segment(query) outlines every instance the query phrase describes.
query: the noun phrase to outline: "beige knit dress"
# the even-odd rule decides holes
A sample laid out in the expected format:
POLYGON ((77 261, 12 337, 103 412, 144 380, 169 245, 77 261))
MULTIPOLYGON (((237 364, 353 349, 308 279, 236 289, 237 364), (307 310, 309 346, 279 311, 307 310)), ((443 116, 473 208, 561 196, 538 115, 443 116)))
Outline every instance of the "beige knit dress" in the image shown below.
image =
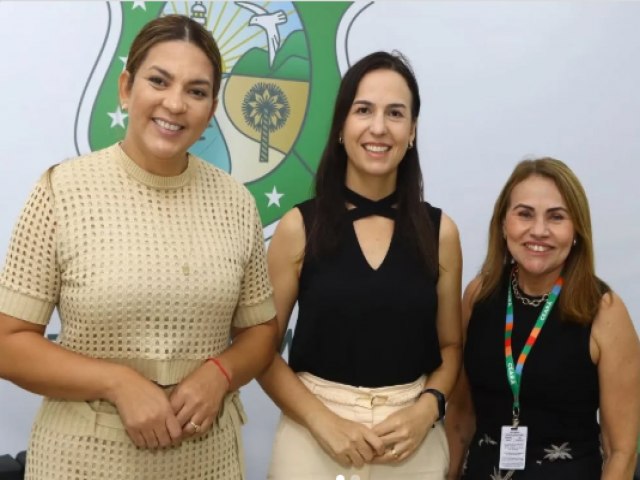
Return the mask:
MULTIPOLYGON (((266 269, 262 228, 251 193, 224 172, 191 155, 187 169, 177 177, 158 177, 139 168, 117 145, 57 165, 40 179, 24 208, 12 236, 4 269, 0 276, 0 312, 37 324, 46 324, 57 305, 62 325, 59 341, 64 348, 86 355, 128 365, 162 386, 175 385, 210 356, 216 356, 228 347, 230 327, 248 327, 270 320, 275 314, 266 269)), ((180 446, 157 450, 139 449, 129 440, 114 406, 105 401, 81 402, 45 399, 35 421, 28 449, 26 478, 30 480, 134 480, 183 479, 231 480, 244 478, 240 430, 244 415, 237 393, 227 395, 216 426, 205 435, 182 442, 180 446)))

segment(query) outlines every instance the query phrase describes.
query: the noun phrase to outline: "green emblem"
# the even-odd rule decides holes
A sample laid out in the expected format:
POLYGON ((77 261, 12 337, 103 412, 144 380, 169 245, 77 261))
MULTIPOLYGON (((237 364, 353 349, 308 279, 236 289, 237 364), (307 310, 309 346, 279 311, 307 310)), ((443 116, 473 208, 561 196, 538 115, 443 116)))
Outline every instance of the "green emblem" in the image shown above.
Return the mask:
POLYGON ((81 152, 103 148, 123 139, 128 117, 118 104, 117 80, 125 65, 130 44, 143 25, 158 16, 176 13, 190 16, 211 31, 219 46, 223 59, 223 76, 218 108, 215 116, 201 138, 191 149, 192 153, 226 171, 246 185, 256 199, 267 237, 271 236, 274 223, 292 206, 312 196, 312 182, 328 132, 333 103, 340 79, 336 50, 336 36, 341 19, 352 2, 151 2, 135 1, 108 4, 110 25, 103 47, 81 99, 76 125, 76 147, 81 152))

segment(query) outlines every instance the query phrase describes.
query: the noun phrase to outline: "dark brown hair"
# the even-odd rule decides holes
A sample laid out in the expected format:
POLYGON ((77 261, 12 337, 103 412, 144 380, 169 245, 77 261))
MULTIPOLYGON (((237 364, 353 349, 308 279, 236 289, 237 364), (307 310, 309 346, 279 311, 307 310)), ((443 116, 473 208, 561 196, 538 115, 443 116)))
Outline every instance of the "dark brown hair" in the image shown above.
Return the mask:
POLYGON ((515 168, 496 200, 490 224, 487 254, 481 270, 482 284, 477 300, 487 298, 498 290, 507 265, 511 262, 512 258, 503 235, 503 223, 510 205, 511 195, 515 186, 532 176, 538 176, 552 180, 558 189, 565 202, 574 227, 576 241, 567 258, 563 269, 564 285, 558 303, 563 318, 581 324, 590 324, 597 313, 602 295, 611 289, 595 275, 591 220, 588 201, 583 187, 571 169, 563 162, 553 158, 546 157, 538 159, 521 161, 515 168))
MULTIPOLYGON (((343 145, 339 141, 340 134, 353 103, 359 84, 365 75, 375 70, 391 70, 402 76, 411 92, 411 116, 414 124, 417 120, 420 109, 420 97, 417 81, 407 60, 399 52, 390 53, 380 51, 368 55, 351 66, 342 79, 337 95, 331 127, 325 148, 315 178, 316 210, 314 225, 309 233, 307 253, 315 255, 324 255, 334 251, 338 243, 339 235, 346 221, 345 214, 345 196, 344 191, 347 162, 347 155, 343 145)), ((438 238, 434 238, 434 229, 423 203, 423 182, 418 153, 416 137, 413 148, 408 149, 398 167, 396 190, 398 195, 397 227, 402 236, 415 251, 427 270, 435 274, 438 270, 437 245, 438 238)))
POLYGON ((220 52, 212 34, 197 22, 183 15, 172 14, 154 19, 145 25, 136 36, 131 46, 127 60, 126 69, 129 73, 128 87, 131 88, 136 74, 151 48, 162 42, 179 40, 191 43, 200 49, 210 61, 213 67, 213 99, 217 98, 220 88, 222 77, 222 61, 220 52))

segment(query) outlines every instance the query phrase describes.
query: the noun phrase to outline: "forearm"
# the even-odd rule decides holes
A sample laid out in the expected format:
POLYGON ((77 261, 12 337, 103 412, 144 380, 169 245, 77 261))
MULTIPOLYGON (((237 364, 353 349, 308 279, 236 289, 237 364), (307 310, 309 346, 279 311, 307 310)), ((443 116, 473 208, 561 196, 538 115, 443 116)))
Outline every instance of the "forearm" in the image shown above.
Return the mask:
POLYGON ((129 375, 134 376, 138 374, 126 367, 103 360, 91 358, 68 350, 34 332, 23 331, 1 336, 0 342, 0 376, 31 392, 50 397, 71 400, 83 400, 106 399, 113 402, 118 385, 126 381, 129 375))
POLYGON ((622 451, 614 451, 611 455, 606 458, 601 479, 604 480, 624 480, 633 478, 637 454, 633 451, 624 452, 622 451))
POLYGON ((289 417, 307 428, 318 415, 328 410, 320 400, 308 390, 280 355, 276 355, 268 369, 263 372, 257 379, 263 389, 280 409, 289 417))
POLYGON ((463 466, 468 448, 468 444, 459 443, 456 439, 451 439, 447 432, 447 437, 449 441, 449 450, 450 458, 449 469, 446 480, 459 480, 463 472, 463 466))
POLYGON ((473 415, 462 411, 454 405, 449 405, 445 422, 445 429, 449 447, 450 461, 448 480, 457 480, 461 477, 465 457, 475 431, 475 419, 473 415))
POLYGON ((433 388, 441 391, 448 399, 454 387, 461 367, 461 345, 453 344, 442 348, 441 349, 442 364, 434 371, 430 374, 425 384, 425 388, 433 388))
POLYGON ((236 390, 256 377, 270 364, 276 351, 277 326, 273 319, 268 322, 244 329, 234 337, 232 344, 217 358, 230 377, 232 383, 228 386, 230 391, 236 390))
MULTIPOLYGON (((443 393, 447 399, 448 398, 455 384, 460 366, 460 347, 453 345, 441 349, 442 362, 441 366, 429 375, 425 383, 424 388, 433 388, 443 393)), ((420 395, 412 409, 417 415, 416 421, 424 421, 431 424, 436 422, 439 415, 438 402, 435 396, 430 394, 426 394, 420 395)))

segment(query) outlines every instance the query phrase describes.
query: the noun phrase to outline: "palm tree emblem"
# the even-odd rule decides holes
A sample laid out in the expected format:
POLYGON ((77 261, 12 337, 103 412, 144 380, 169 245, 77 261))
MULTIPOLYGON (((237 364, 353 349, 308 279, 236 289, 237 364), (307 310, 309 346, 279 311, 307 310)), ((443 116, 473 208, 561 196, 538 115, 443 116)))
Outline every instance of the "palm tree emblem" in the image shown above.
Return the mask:
POLYGON ((494 474, 490 475, 490 480, 509 480, 513 477, 514 473, 513 469, 507 472, 506 472, 504 476, 501 473, 498 469, 494 467, 493 473, 494 474))
POLYGON ((483 444, 490 445, 497 445, 497 442, 491 438, 488 434, 485 433, 481 439, 479 439, 478 444, 478 446, 482 446, 483 444))
POLYGON ((543 458, 550 461, 561 460, 569 459, 568 460, 574 459, 571 454, 571 449, 569 446, 569 442, 565 442, 559 446, 554 445, 552 444, 550 449, 544 449, 546 454, 543 458))
POLYGON ((259 161, 264 163, 268 162, 269 150, 269 137, 270 133, 284 126, 289 116, 290 110, 288 99, 280 87, 274 84, 260 82, 253 86, 245 96, 242 105, 242 111, 246 122, 255 130, 260 132, 260 150, 259 161))

